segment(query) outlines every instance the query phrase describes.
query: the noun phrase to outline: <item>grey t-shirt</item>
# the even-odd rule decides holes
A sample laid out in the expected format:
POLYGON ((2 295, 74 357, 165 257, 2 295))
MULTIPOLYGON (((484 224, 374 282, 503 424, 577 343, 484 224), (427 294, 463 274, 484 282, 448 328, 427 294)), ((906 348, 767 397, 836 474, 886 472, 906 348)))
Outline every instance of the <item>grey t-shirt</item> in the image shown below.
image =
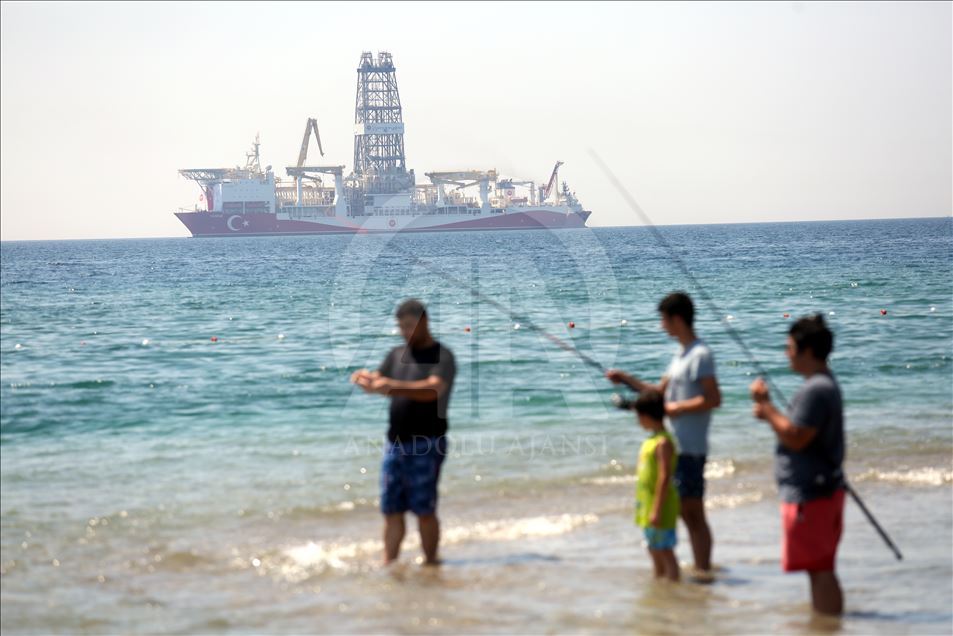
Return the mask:
MULTIPOLYGON (((701 339, 697 339, 675 355, 665 374, 668 379, 665 395, 665 401, 680 401, 703 395, 702 379, 715 376, 715 365, 713 356, 707 345, 701 339)), ((701 455, 708 455, 708 433, 711 417, 711 410, 685 414, 670 418, 678 443, 680 454, 701 455)))
POLYGON ((794 425, 811 427, 817 429, 816 435, 808 445, 800 451, 791 450, 779 443, 776 452, 775 473, 782 501, 797 503, 828 496, 843 485, 842 465, 845 454, 843 409, 840 388, 831 374, 821 372, 808 377, 790 402, 789 419, 794 425))
POLYGON ((388 438, 391 442, 412 440, 415 436, 438 437, 446 434, 448 426, 447 411, 456 371, 454 356, 448 348, 435 341, 432 346, 422 349, 414 349, 406 345, 395 347, 384 360, 379 369, 383 376, 402 381, 420 381, 434 374, 446 382, 446 389, 435 401, 419 402, 406 397, 396 396, 391 397, 388 438))

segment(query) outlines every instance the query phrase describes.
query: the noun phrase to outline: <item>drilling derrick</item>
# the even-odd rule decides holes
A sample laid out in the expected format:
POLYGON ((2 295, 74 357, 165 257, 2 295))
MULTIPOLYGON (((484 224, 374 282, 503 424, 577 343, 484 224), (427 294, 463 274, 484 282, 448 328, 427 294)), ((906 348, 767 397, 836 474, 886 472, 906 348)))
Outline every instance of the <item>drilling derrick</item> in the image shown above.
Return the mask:
POLYGON ((415 179, 412 171, 407 171, 404 150, 402 112, 396 77, 396 72, 390 52, 380 52, 376 58, 369 52, 363 52, 359 64, 355 108, 355 127, 353 172, 348 179, 350 187, 366 194, 385 194, 405 191, 413 187, 415 179))

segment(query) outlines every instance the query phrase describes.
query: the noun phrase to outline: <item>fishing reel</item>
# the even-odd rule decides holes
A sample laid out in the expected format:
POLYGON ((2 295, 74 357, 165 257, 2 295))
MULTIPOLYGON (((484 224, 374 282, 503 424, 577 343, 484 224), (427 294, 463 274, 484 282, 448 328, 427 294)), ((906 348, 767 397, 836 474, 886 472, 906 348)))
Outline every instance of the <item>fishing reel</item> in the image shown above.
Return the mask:
POLYGON ((635 399, 631 399, 620 394, 616 393, 611 396, 611 402, 617 409, 631 411, 635 410, 635 399))

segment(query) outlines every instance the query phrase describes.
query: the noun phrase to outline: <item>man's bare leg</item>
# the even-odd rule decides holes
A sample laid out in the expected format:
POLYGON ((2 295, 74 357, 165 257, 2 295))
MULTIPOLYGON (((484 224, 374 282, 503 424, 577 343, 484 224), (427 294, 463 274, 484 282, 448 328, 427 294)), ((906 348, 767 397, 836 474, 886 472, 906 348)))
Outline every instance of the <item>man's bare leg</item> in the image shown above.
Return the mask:
POLYGON ((383 535, 384 545, 384 564, 387 565, 397 560, 399 554, 401 543, 405 534, 405 525, 403 513, 385 515, 385 523, 383 535))
POLYGON ((422 548, 425 554, 426 564, 431 565, 440 564, 437 555, 440 535, 439 520, 435 514, 418 516, 418 525, 422 548))
POLYGON ((705 515, 703 498, 683 498, 681 502, 681 517, 687 527, 691 541, 694 558, 695 568, 702 571, 709 571, 711 567, 712 537, 705 515))
POLYGON ((817 572, 808 572, 810 578, 812 602, 814 609, 819 613, 830 615, 841 615, 843 611, 843 598, 842 591, 834 571, 821 571, 817 572))

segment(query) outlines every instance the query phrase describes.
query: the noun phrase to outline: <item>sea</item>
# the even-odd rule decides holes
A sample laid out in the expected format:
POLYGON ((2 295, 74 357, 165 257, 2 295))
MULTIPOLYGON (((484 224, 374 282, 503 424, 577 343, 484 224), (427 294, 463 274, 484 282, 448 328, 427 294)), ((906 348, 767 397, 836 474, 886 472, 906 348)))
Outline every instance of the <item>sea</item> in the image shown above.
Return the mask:
MULTIPOLYGON (((383 235, 1 242, 0 331, 0 626, 4 634, 434 633, 845 634, 951 634, 953 616, 953 218, 680 226, 383 235), (714 582, 657 583, 633 517, 635 459, 646 433, 611 398, 623 390, 605 380, 599 367, 620 368, 650 381, 659 378, 678 347, 661 329, 656 306, 664 294, 684 289, 697 300, 697 331, 714 352, 723 402, 712 418, 706 504, 714 538, 714 582), (775 439, 766 425, 752 417, 747 386, 761 373, 771 376, 777 402, 791 396, 802 380, 788 369, 784 351, 787 329, 799 316, 821 313, 836 335, 831 364, 845 396, 848 479, 904 557, 897 561, 857 504, 849 499, 837 567, 847 604, 840 620, 811 614, 806 576, 781 573, 778 499, 772 471, 775 439), (400 340, 393 315, 397 303, 412 296, 426 302, 435 336, 455 353, 457 372, 449 409, 450 449, 440 487, 441 567, 423 567, 413 519, 399 563, 382 568, 378 478, 388 416, 387 399, 355 390, 348 378, 358 368, 374 369, 400 340)), ((688 572, 692 553, 683 527, 675 553, 688 572)))

